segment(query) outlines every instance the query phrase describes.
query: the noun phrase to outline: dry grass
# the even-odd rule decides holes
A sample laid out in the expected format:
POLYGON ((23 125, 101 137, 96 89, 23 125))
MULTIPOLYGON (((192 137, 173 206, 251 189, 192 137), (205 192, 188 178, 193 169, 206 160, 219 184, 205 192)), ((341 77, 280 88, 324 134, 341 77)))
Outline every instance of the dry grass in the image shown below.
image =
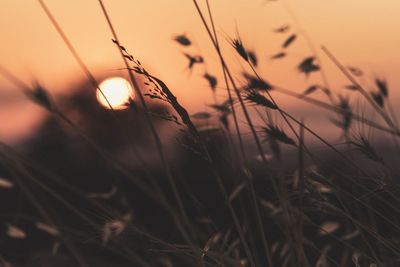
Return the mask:
MULTIPOLYGON (((304 30, 295 33, 289 25, 284 25, 272 31, 286 37, 280 49, 270 58, 283 60, 291 55, 287 51, 296 45, 298 39, 306 38, 312 53, 303 57, 294 67, 304 76, 321 74, 324 85, 312 84, 300 94, 268 82, 256 70, 263 58, 248 49, 238 34, 228 40, 233 52, 245 63, 246 72, 235 76, 227 60, 228 53, 222 51, 211 4, 205 0, 205 10, 200 8, 199 1, 193 0, 194 10, 199 16, 220 64, 221 74, 202 71, 201 76, 208 84, 216 102, 206 107, 213 112, 203 111, 190 115, 167 84, 152 73, 120 43, 111 19, 103 2, 99 0, 99 5, 109 26, 113 42, 120 54, 131 82, 139 98, 138 102, 128 103, 128 115, 143 117, 161 166, 159 170, 150 169, 144 159, 136 155, 142 167, 133 169, 95 140, 59 107, 45 88, 37 84, 30 86, 0 65, 0 73, 20 88, 30 100, 47 110, 54 119, 68 126, 102 164, 95 165, 112 185, 108 192, 86 192, 85 188, 68 183, 67 176, 39 158, 31 158, 4 144, 0 145, 0 194, 16 193, 29 203, 29 210, 16 206, 10 211, 1 213, 3 231, 0 246, 22 240, 39 240, 43 234, 48 245, 41 253, 52 259, 67 255, 78 266, 96 266, 92 258, 108 260, 115 258, 108 266, 292 266, 317 267, 340 266, 400 266, 400 204, 398 173, 369 137, 371 131, 387 139, 398 149, 400 133, 395 110, 390 104, 389 82, 381 78, 375 78, 374 91, 368 92, 358 79, 364 75, 357 67, 346 67, 325 46, 321 49, 351 83, 345 88, 359 94, 359 100, 368 104, 380 122, 358 114, 351 99, 330 88, 319 57, 304 30), (286 94, 332 113, 327 116, 333 127, 341 128, 344 148, 327 141, 301 119, 280 107, 278 93, 286 94), (155 124, 156 118, 178 129, 178 147, 184 156, 181 164, 171 162, 155 124), (309 148, 307 136, 312 136, 325 147, 331 160, 309 148), (154 113, 149 106, 158 101, 171 109, 165 113, 154 113), (246 145, 255 146, 259 160, 253 159, 246 145), (312 97, 321 90, 327 98, 327 102, 312 97), (208 127, 199 128, 196 121, 206 122, 208 127), (255 124, 254 112, 261 118, 261 123, 255 124), (144 81, 147 93, 141 88, 140 81, 144 81)), ((188 61, 188 71, 198 72, 196 65, 211 64, 205 56, 191 53, 192 40, 187 34, 180 34, 173 38, 188 61)), ((44 2, 39 0, 42 7, 94 88, 98 88, 97 82, 44 2)), ((32 255, 39 252, 30 244, 26 257, 19 259, 11 252, 0 252, 0 265, 7 266, 29 265, 32 255)), ((126 132, 119 113, 111 109, 112 119, 117 122, 126 146, 137 146, 126 132)), ((70 158, 68 162, 87 160, 70 158)))

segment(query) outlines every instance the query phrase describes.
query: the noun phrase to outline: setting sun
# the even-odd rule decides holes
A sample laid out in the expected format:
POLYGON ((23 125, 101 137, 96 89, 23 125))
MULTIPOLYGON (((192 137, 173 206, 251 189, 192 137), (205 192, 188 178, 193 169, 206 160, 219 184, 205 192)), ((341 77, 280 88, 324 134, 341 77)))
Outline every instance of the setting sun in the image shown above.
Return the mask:
POLYGON ((98 88, 96 95, 98 100, 101 105, 107 108, 110 108, 110 104, 113 109, 126 109, 125 104, 128 103, 130 98, 133 98, 134 95, 130 83, 126 79, 119 77, 114 77, 104 80, 99 86, 101 92, 98 88))

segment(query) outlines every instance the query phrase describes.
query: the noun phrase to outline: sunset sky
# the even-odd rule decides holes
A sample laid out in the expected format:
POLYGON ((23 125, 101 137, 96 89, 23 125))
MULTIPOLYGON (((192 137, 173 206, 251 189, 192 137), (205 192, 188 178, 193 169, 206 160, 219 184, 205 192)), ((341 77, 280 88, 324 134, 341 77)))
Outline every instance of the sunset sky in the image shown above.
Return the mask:
MULTIPOLYGON (((313 74, 307 79, 295 70, 296 64, 311 53, 304 39, 300 37, 288 50, 288 58, 283 61, 270 61, 269 57, 278 52, 286 36, 274 34, 271 30, 283 24, 291 24, 293 32, 299 32, 299 26, 288 13, 287 7, 293 11, 298 21, 318 49, 322 44, 328 47, 344 64, 358 67, 365 71, 365 82, 371 85, 374 77, 386 77, 397 102, 400 95, 397 91, 400 87, 400 28, 400 0, 333 0, 329 1, 313 0, 282 0, 263 4, 263 0, 219 0, 212 2, 217 28, 223 42, 235 34, 237 28, 246 46, 256 51, 260 62, 259 71, 267 80, 301 93, 308 85, 320 81, 320 74, 313 74)), ((168 84, 182 103, 192 112, 203 111, 206 104, 212 103, 211 93, 202 77, 205 68, 197 65, 190 77, 185 70, 187 62, 182 51, 204 55, 208 72, 220 76, 220 69, 217 58, 191 0, 104 0, 123 45, 150 70, 168 84), (184 49, 172 41, 173 35, 186 33, 196 44, 189 49, 184 49)), ((35 79, 41 82, 54 94, 64 93, 85 77, 39 5, 36 0, 0 0, 0 53, 1 63, 23 80, 29 83, 35 79)), ((85 62, 97 77, 117 76, 122 63, 117 50, 111 41, 111 35, 97 0, 47 0, 46 3, 85 62)), ((44 112, 26 101, 17 101, 0 108, 0 119, 7 122, 0 123, 0 139, 7 141, 16 141, 19 137, 28 135, 44 112)), ((318 50, 334 91, 342 90, 348 83, 322 52, 318 50)), ((229 46, 225 44, 224 49, 234 69, 241 72, 245 65, 237 57, 229 46)), ((0 75, 0 95, 12 94, 18 90, 0 75)), ((289 108, 294 111, 304 108, 299 102, 279 95, 278 99, 286 105, 293 103, 289 108)), ((225 93, 223 89, 219 89, 218 95, 223 101, 225 93)))

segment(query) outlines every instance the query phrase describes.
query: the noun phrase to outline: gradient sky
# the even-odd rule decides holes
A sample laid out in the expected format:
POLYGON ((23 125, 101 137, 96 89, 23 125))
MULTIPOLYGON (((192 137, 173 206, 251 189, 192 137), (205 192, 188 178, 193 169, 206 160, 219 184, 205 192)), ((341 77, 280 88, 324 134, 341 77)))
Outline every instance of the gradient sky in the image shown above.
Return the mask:
MULTIPOLYGON (((191 0, 104 0, 122 42, 135 57, 139 59, 156 75, 168 83, 182 103, 192 112, 203 111, 205 105, 213 102, 206 83, 201 77, 204 71, 203 67, 196 68, 190 77, 185 70, 186 60, 181 53, 185 50, 171 40, 175 34, 186 33, 196 43, 189 51, 195 54, 201 53, 206 59, 208 72, 219 74, 220 69, 216 55, 212 48, 191 0)), ((397 102, 399 94, 395 92, 400 86, 400 49, 400 15, 400 0, 333 0, 329 1, 313 0, 285 0, 284 4, 290 8, 317 48, 323 43, 340 59, 347 65, 357 66, 363 69, 366 75, 365 82, 370 84, 374 76, 386 77, 397 102)), ((0 0, 0 53, 1 63, 26 82, 38 79, 55 94, 65 91, 85 77, 36 1, 32 0, 0 0)), ((295 70, 296 63, 311 53, 302 37, 289 49, 289 58, 281 62, 272 62, 267 58, 277 52, 285 37, 272 33, 272 29, 286 23, 293 26, 293 31, 299 31, 299 26, 288 13, 281 0, 263 5, 263 0, 220 0, 211 2, 218 30, 223 40, 234 35, 237 27, 246 46, 257 51, 260 61, 260 71, 266 79, 298 92, 303 91, 308 84, 321 81, 319 75, 315 73, 307 80, 295 70)), ((116 70, 122 66, 118 52, 112 43, 109 31, 97 0, 46 0, 47 4, 89 68, 95 75, 106 76, 119 74, 116 70)), ((29 134, 42 115, 40 109, 24 101, 0 107, 0 119, 8 122, 0 124, 0 139, 7 141, 12 141, 29 134)), ((331 85, 336 92, 348 83, 324 55, 320 53, 331 85)), ((241 71, 244 66, 229 47, 225 45, 224 50, 235 70, 241 71)), ((304 108, 299 102, 280 96, 279 101, 294 112, 304 108)), ((0 93, 5 94, 17 92, 15 87, 0 76, 0 93)), ((223 89, 217 95, 224 99, 223 89)), ((304 116, 313 116, 306 112, 304 116)))

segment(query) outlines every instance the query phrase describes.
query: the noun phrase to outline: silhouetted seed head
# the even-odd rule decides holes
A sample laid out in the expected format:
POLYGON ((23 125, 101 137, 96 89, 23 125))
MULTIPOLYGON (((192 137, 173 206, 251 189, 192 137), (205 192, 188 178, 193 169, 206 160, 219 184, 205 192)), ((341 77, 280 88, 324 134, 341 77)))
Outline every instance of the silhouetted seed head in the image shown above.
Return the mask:
POLYGON ((343 110, 347 111, 351 111, 349 101, 349 99, 345 97, 341 96, 339 96, 339 107, 343 110))
POLYGON ((347 67, 350 72, 355 76, 359 76, 358 77, 363 75, 363 71, 361 69, 354 67, 349 66, 347 67))
POLYGON ((219 115, 219 120, 224 127, 225 129, 229 129, 229 124, 228 115, 229 114, 226 113, 222 114, 220 117, 219 115))
POLYGON ((286 53, 284 52, 280 52, 276 54, 271 56, 270 58, 273 59, 280 59, 285 57, 286 55, 286 53))
POLYGON ((168 121, 176 124, 180 126, 182 126, 182 124, 179 120, 177 116, 173 115, 168 112, 165 112, 161 113, 151 113, 151 115, 156 117, 165 121, 168 121))
POLYGON ((352 91, 356 91, 360 89, 357 85, 354 85, 353 84, 345 86, 345 89, 352 90, 352 91))
POLYGON ((255 53, 256 52, 250 51, 247 52, 250 62, 251 62, 253 66, 257 67, 258 63, 258 59, 255 53))
POLYGON ((342 109, 341 117, 341 121, 339 121, 335 119, 331 119, 332 122, 337 126, 343 129, 343 130, 346 136, 348 132, 352 123, 353 114, 352 113, 351 107, 349 103, 349 99, 339 95, 339 102, 338 107, 341 111, 342 109))
POLYGON ((28 97, 41 106, 48 110, 53 110, 53 105, 47 92, 41 85, 37 84, 34 88, 34 89, 28 92, 27 93, 28 97))
POLYGON ((212 108, 216 111, 223 114, 229 114, 231 111, 230 107, 230 103, 228 102, 226 102, 222 104, 213 104, 208 106, 212 108))
POLYGON ((184 35, 178 35, 174 37, 174 40, 180 44, 180 45, 185 46, 190 46, 191 44, 191 42, 186 35, 182 34, 184 35))
POLYGON ((220 119, 222 123, 223 121, 223 120, 227 119, 227 117, 231 112, 231 106, 230 101, 228 98, 227 100, 220 104, 213 104, 208 106, 210 107, 219 113, 220 113, 220 119))
POLYGON ((265 130, 266 136, 266 140, 270 139, 268 138, 273 138, 285 144, 296 146, 296 144, 293 139, 292 139, 281 129, 277 126, 270 124, 268 124, 267 127, 263 127, 264 132, 265 130))
POLYGON ((352 140, 348 142, 355 148, 355 149, 368 158, 373 161, 384 164, 382 157, 378 155, 376 151, 368 139, 360 134, 357 135, 353 136, 352 140))
POLYGON ((118 46, 122 53, 124 57, 125 58, 130 61, 139 65, 141 65, 141 64, 138 60, 136 61, 132 55, 128 53, 128 52, 124 46, 123 46, 117 41, 113 39, 112 38, 112 42, 118 46))
POLYGON ((272 88, 272 87, 268 82, 264 80, 254 76, 247 73, 243 73, 244 78, 247 80, 247 84, 245 89, 248 90, 256 89, 259 90, 271 90, 272 88))
POLYGON ((126 48, 123 46, 119 44, 119 42, 113 39, 112 38, 112 42, 118 46, 122 51, 126 52, 126 48))
POLYGON ((209 119, 211 118, 211 114, 207 112, 197 112, 199 113, 192 114, 191 117, 195 119, 209 119))
POLYGON ((267 141, 271 150, 271 151, 273 155, 276 159, 280 159, 281 157, 281 149, 278 141, 274 138, 270 136, 269 137, 267 141))
POLYGON ((384 99, 383 95, 379 92, 371 92, 371 95, 373 99, 378 106, 382 108, 384 107, 384 99))
POLYGON ((304 73, 308 76, 309 74, 313 72, 321 70, 320 69, 320 67, 314 63, 315 57, 309 57, 305 59, 298 65, 298 70, 303 73, 304 73))
POLYGON ((284 25, 283 25, 273 30, 275 33, 286 33, 288 30, 289 32, 290 26, 286 24, 284 25))
POLYGON ((283 48, 287 48, 288 47, 296 40, 297 36, 296 34, 293 34, 289 36, 282 45, 283 48))
POLYGON ((388 97, 388 90, 387 81, 383 79, 377 79, 379 78, 375 79, 376 86, 377 86, 380 92, 385 98, 388 97))
POLYGON ((331 95, 332 93, 330 89, 328 87, 320 86, 320 88, 318 89, 320 89, 327 95, 331 95))
POLYGON ((269 100, 264 96, 260 94, 256 91, 254 90, 250 90, 246 92, 245 99, 252 103, 272 109, 277 109, 277 107, 273 102, 269 100))
POLYGON ((208 74, 210 73, 205 73, 203 77, 208 81, 209 85, 213 92, 214 91, 216 90, 217 82, 218 84, 217 79, 215 76, 208 74))
POLYGON ((192 56, 186 53, 184 53, 184 54, 189 61, 188 68, 189 70, 193 70, 192 69, 195 64, 199 64, 204 63, 204 61, 203 57, 199 56, 192 56))
POLYGON ((321 86, 317 85, 312 85, 306 89, 303 93, 302 96, 305 96, 311 94, 317 90, 321 88, 321 86))
POLYGON ((241 40, 239 39, 235 39, 231 40, 231 43, 234 48, 241 57, 247 62, 249 61, 249 57, 248 54, 245 49, 241 40))

